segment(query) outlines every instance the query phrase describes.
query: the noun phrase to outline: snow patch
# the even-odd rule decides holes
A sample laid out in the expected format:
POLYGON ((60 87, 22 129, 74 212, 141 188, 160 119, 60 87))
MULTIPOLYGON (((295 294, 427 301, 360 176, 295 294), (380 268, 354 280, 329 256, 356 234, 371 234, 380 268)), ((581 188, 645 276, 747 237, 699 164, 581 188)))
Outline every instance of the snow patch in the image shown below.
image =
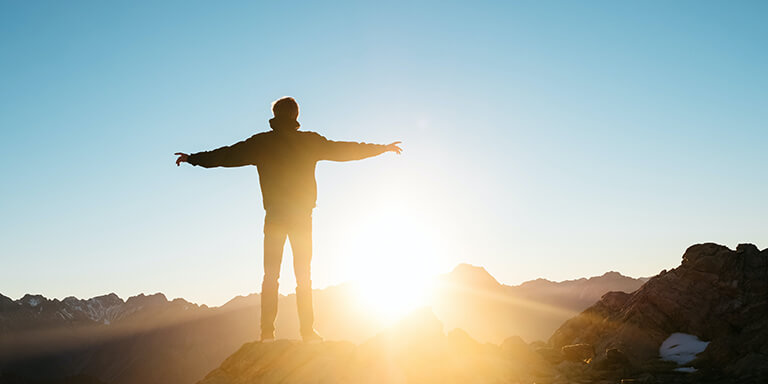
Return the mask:
MULTIPOLYGON (((661 345, 659 351, 662 360, 675 362, 680 365, 687 364, 694 360, 698 354, 705 350, 710 342, 701 341, 697 336, 683 333, 672 333, 661 345)), ((681 372, 690 372, 687 370, 677 369, 681 372)))
POLYGON ((40 303, 40 299, 39 299, 35 297, 30 297, 27 301, 27 302, 31 307, 35 307, 40 303))
POLYGON ((65 319, 73 319, 74 317, 66 308, 62 308, 59 312, 63 317, 65 319))

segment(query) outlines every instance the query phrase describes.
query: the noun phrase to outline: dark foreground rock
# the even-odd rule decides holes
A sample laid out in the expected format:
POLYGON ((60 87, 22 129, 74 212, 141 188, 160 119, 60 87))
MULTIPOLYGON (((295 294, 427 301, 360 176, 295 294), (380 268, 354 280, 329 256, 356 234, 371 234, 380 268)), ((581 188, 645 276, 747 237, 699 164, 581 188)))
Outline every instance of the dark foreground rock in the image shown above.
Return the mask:
POLYGON ((759 251, 753 244, 743 244, 732 250, 720 245, 709 243, 692 246, 685 252, 681 266, 668 272, 664 271, 633 293, 612 292, 607 294, 597 303, 566 323, 556 331, 548 342, 553 349, 576 344, 588 344, 594 346, 597 352, 593 367, 621 369, 623 375, 654 374, 677 380, 676 376, 665 376, 678 364, 659 361, 659 348, 663 341, 673 333, 690 334, 710 343, 696 359, 684 365, 699 371, 693 376, 701 380, 716 378, 746 382, 768 382, 768 250, 759 251))

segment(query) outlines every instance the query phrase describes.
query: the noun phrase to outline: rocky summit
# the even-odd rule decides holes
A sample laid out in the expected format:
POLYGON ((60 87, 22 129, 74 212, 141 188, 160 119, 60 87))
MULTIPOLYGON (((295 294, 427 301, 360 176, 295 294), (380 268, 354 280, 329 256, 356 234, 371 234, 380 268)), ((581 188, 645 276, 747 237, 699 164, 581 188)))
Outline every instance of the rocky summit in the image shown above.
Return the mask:
POLYGON ((219 368, 209 374, 199 384, 294 383, 480 383, 533 382, 538 378, 550 380, 556 374, 550 365, 519 338, 511 338, 500 345, 479 343, 459 329, 444 333, 442 324, 429 309, 424 309, 413 313, 399 324, 359 345, 346 342, 325 342, 313 344, 284 340, 268 343, 255 342, 246 344, 226 360, 219 368))
POLYGON ((567 350, 570 345, 590 345, 597 351, 594 359, 580 368, 584 371, 617 364, 629 372, 643 372, 647 374, 663 371, 691 372, 693 381, 712 381, 737 379, 741 382, 768 382, 768 249, 761 251, 752 244, 740 244, 735 251, 719 244, 707 243, 694 245, 688 248, 679 267, 669 271, 663 271, 633 293, 611 292, 604 295, 601 300, 574 318, 564 323, 549 340, 549 346, 555 351, 567 350), (702 352, 687 364, 659 361, 660 345, 674 334, 685 334, 708 343, 702 352))

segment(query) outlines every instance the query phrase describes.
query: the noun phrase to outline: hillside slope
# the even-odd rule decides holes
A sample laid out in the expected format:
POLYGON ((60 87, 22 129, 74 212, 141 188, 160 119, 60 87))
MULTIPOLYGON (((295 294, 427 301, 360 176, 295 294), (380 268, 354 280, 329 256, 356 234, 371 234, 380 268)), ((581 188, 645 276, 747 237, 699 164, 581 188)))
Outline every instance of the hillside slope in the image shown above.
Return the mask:
POLYGON ((554 333, 549 342, 556 348, 571 344, 584 343, 594 346, 598 353, 596 361, 607 357, 602 351, 613 348, 620 350, 636 368, 642 369, 658 360, 661 344, 673 334, 692 335, 708 344, 702 353, 688 365, 709 375, 722 375, 726 377, 737 377, 744 381, 761 380, 768 382, 768 249, 760 251, 752 244, 741 244, 734 250, 712 243, 694 245, 686 249, 681 266, 650 279, 642 288, 631 294, 613 292, 605 295, 601 300, 578 316, 568 321, 554 333))

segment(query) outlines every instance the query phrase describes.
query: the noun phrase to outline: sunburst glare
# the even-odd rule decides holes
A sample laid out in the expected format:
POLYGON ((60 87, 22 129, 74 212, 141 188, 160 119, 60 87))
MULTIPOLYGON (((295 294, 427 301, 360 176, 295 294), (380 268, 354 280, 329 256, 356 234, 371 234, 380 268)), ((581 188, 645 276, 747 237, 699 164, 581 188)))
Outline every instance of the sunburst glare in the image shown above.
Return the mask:
POLYGON ((434 277, 437 273, 440 246, 433 226, 407 209, 389 207, 380 209, 374 214, 366 215, 366 219, 357 225, 351 238, 356 239, 350 246, 353 257, 350 261, 350 274, 357 286, 361 310, 369 312, 380 320, 388 323, 397 320, 414 309, 429 304, 434 277))

